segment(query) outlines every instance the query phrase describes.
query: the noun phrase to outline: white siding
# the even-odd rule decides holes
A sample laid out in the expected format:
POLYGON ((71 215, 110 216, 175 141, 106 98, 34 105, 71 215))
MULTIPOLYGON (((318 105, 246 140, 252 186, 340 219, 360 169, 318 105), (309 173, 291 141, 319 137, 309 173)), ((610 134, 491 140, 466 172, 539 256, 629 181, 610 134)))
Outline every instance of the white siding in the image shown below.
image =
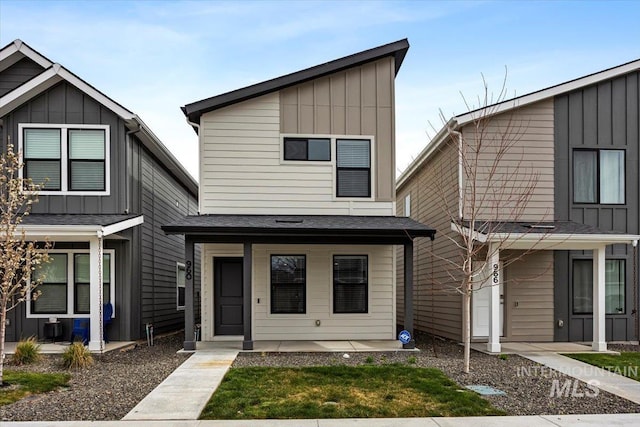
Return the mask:
MULTIPOLYGON (((393 269, 394 257, 392 246, 272 245, 254 245, 253 254, 253 277, 252 322, 254 340, 336 340, 361 339, 395 339, 395 281, 393 269), (269 306, 270 296, 270 254, 305 254, 307 262, 307 307, 306 314, 296 315, 271 314, 269 306), (333 254, 353 254, 368 255, 369 275, 369 312, 365 314, 332 314, 332 258, 333 254), (321 325, 316 327, 316 320, 320 320, 321 325)), ((202 292, 202 310, 203 340, 213 340, 213 286, 212 273, 214 256, 242 256, 242 245, 212 245, 204 245, 204 274, 202 292)))
POLYGON ((335 198, 335 172, 333 163, 302 162, 288 163, 281 162, 280 105, 279 93, 266 95, 205 114, 201 118, 200 137, 201 141, 200 154, 200 214, 307 214, 360 215, 394 215, 394 202, 376 202, 372 200, 341 200, 335 198))

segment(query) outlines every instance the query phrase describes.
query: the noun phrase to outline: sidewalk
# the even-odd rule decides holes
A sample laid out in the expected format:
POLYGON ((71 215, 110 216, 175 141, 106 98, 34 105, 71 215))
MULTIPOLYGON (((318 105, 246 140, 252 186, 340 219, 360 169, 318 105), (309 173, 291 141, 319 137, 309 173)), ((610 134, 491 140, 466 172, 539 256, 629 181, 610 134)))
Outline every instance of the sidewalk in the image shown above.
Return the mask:
POLYGON ((265 420, 231 421, 227 420, 209 421, 138 421, 95 421, 90 423, 86 421, 40 422, 1 422, 2 426, 10 427, 17 426, 77 427, 89 425, 95 427, 220 427, 224 426, 237 427, 274 427, 278 426, 305 427, 331 427, 348 426, 385 427, 464 427, 475 426, 498 427, 524 426, 531 427, 574 427, 613 426, 628 427, 640 425, 640 414, 607 414, 605 415, 562 415, 528 416, 434 418, 363 419, 276 420, 265 420))
MULTIPOLYGON (((238 354, 237 350, 219 350, 213 351, 199 350, 182 364, 124 417, 124 421, 136 421, 132 425, 136 425, 142 420, 196 420, 238 354)), ((184 425, 170 423, 165 425, 184 425)))
POLYGON ((521 356, 584 382, 594 381, 594 385, 603 390, 638 404, 640 404, 640 382, 631 379, 623 376, 568 357, 560 354, 548 353, 520 353, 521 356))

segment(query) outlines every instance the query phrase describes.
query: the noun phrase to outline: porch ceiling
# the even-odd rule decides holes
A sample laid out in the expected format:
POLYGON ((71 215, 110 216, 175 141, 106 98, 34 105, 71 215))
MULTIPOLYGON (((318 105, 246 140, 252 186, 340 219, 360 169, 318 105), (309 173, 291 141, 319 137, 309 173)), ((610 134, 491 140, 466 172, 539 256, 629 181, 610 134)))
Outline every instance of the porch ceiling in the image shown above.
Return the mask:
POLYGON ((404 244, 416 237, 429 237, 433 240, 436 230, 406 217, 375 216, 321 215, 193 215, 161 227, 168 234, 185 234, 200 242, 238 243, 242 242, 263 243, 340 243, 385 244, 404 244))
MULTIPOLYGON (((476 221, 473 232, 473 238, 481 243, 502 242, 502 249, 525 250, 591 250, 613 244, 629 244, 636 245, 640 239, 640 235, 627 234, 614 231, 605 232, 595 227, 570 221, 519 222, 476 221)), ((452 223, 451 227, 453 231, 466 234, 470 232, 469 222, 463 225, 452 223)))
POLYGON ((59 241, 68 240, 85 240, 92 237, 105 237, 110 236, 119 238, 114 234, 143 223, 143 216, 134 214, 31 214, 24 217, 22 223, 17 229, 18 234, 24 231, 27 238, 41 240, 47 239, 59 241))

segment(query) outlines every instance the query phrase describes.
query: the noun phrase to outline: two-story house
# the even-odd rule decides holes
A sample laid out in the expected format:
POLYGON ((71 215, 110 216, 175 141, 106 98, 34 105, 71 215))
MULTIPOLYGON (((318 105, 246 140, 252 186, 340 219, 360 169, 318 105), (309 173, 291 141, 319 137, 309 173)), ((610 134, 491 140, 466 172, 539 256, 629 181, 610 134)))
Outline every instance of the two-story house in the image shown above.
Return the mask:
POLYGON ((197 211, 197 183, 138 116, 111 99, 59 64, 54 63, 18 39, 0 50, 0 137, 4 149, 9 142, 20 151, 24 165, 20 174, 44 185, 31 214, 24 219, 23 228, 28 239, 52 242, 51 261, 35 274, 44 275, 44 282, 37 288, 41 295, 22 304, 8 314, 6 340, 12 341, 33 335, 44 338, 46 329, 69 339, 75 318, 90 318, 90 350, 104 349, 103 337, 105 304, 110 303, 113 310, 107 336, 113 340, 134 340, 144 336, 146 324, 153 324, 157 332, 182 329, 184 314, 184 239, 180 236, 167 236, 160 229, 160 225, 197 211))
MULTIPOLYGON (((504 154, 496 173, 508 176, 503 182, 516 189, 520 167, 529 169, 537 185, 522 193, 530 196, 526 209, 517 212, 509 208, 481 211, 474 232, 475 241, 485 246, 491 255, 490 264, 496 271, 490 276, 496 285, 482 287, 472 295, 471 313, 472 339, 488 342, 488 351, 500 352, 500 341, 592 341, 594 350, 606 350, 606 341, 638 340, 637 245, 640 222, 638 181, 640 104, 640 59, 478 110, 453 117, 397 180, 398 213, 433 224, 438 231, 452 238, 438 238, 432 247, 418 245, 414 261, 418 272, 416 319, 418 329, 458 340, 463 336, 462 299, 459 293, 448 292, 445 260, 460 256, 456 244, 460 232, 469 232, 469 203, 474 192, 462 163, 463 152, 481 129, 486 146, 505 137, 513 138, 509 153, 504 154), (446 215, 433 188, 434 183, 440 184, 441 192, 457 207, 458 215, 446 215), (515 258, 525 253, 521 259, 502 269, 500 259, 505 256, 515 258), (515 130, 509 135, 507 126, 515 130)), ((495 191, 480 177, 475 195, 495 191)))
MULTIPOLYGON (((195 262, 193 243, 202 244, 202 340, 242 340, 244 349, 251 349, 255 340, 303 340, 396 339, 396 282, 394 245, 401 245, 411 254, 415 237, 434 237, 434 230, 413 220, 395 217, 395 117, 394 82, 409 46, 405 39, 297 72, 186 105, 182 111, 199 136, 200 160, 199 215, 192 215, 162 227, 167 233, 186 235, 186 267, 185 349, 196 348, 191 336, 194 308, 191 265, 195 262)), ((412 300, 405 303, 405 328, 412 331, 412 300)), ((412 271, 405 272, 404 288, 412 287, 412 271)))

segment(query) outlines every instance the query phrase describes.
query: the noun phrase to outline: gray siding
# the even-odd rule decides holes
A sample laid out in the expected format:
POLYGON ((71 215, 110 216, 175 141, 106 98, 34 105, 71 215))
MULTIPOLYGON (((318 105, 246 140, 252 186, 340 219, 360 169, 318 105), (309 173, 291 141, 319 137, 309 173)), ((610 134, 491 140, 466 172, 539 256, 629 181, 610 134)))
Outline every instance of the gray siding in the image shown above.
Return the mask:
MULTIPOLYGON (((615 231, 637 234, 639 227, 638 157, 639 135, 639 73, 636 72, 556 97, 554 110, 555 146, 555 219, 560 220, 570 220, 595 226, 604 231, 615 231), (575 148, 614 149, 624 149, 626 153, 626 205, 579 204, 573 203, 572 153, 575 148)), ((557 251, 554 256, 555 298, 555 319, 565 321, 565 328, 555 328, 555 341, 573 340, 592 340, 592 316, 572 315, 571 265, 573 258, 591 258, 591 251, 557 251)), ((626 315, 607 315, 607 340, 634 340, 633 315, 633 253, 631 245, 615 245, 607 249, 607 258, 626 259, 627 272, 626 315)))
POLYGON ((43 71, 43 67, 28 58, 23 58, 8 68, 0 72, 0 97, 13 90, 43 71))

